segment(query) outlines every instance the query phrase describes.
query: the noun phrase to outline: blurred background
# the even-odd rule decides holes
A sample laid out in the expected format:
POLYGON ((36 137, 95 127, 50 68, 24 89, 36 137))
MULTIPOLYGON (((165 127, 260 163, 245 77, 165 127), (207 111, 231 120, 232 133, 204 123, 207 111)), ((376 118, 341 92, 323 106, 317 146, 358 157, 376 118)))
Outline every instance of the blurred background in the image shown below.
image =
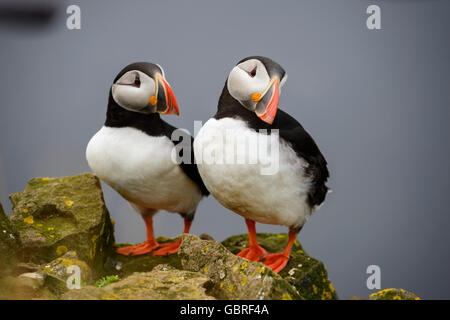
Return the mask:
MULTIPOLYGON (((84 156, 86 144, 104 123, 109 88, 114 77, 123 66, 135 61, 149 61, 161 64, 179 102, 181 117, 167 116, 165 120, 192 133, 194 120, 206 121, 216 112, 217 102, 228 73, 238 60, 249 55, 263 55, 273 58, 287 70, 289 77, 280 97, 280 106, 300 121, 315 139, 328 161, 331 172, 330 186, 333 190, 321 210, 311 217, 298 237, 306 252, 324 262, 340 297, 368 296, 366 267, 373 264, 381 266, 381 288, 399 287, 412 291, 422 298, 449 299, 450 273, 449 151, 450 85, 450 1, 429 0, 353 1, 314 0, 281 2, 254 0, 210 1, 206 0, 178 1, 34 1, 2 0, 0 6, 0 201, 7 211, 11 211, 8 194, 22 190, 30 178, 38 176, 64 176, 90 171, 84 156), (381 30, 368 30, 366 9, 371 3, 381 6, 381 30), (81 7, 81 30, 68 30, 66 9, 71 3, 81 7)), ((211 195, 200 204, 192 229, 193 234, 207 233, 218 240, 247 231, 243 218, 221 207, 211 195)), ((140 217, 111 189, 104 184, 105 198, 112 217, 116 220, 116 238, 118 242, 142 242, 145 238, 145 229, 140 217)), ((162 212, 155 217, 156 235, 173 236, 181 233, 183 225, 179 216, 162 212)), ((257 224, 257 232, 287 232, 285 228, 257 224)))

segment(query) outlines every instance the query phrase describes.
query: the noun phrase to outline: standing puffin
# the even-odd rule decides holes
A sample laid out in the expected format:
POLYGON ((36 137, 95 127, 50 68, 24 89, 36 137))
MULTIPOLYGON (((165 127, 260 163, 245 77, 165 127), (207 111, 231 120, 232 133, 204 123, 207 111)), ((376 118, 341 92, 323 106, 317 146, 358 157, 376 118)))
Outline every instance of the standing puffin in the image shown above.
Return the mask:
MULTIPOLYGON (((180 214, 184 219, 185 226, 184 233, 188 233, 197 207, 202 197, 209 194, 202 181, 194 162, 184 163, 172 159, 172 151, 177 143, 171 142, 171 136, 176 128, 163 121, 159 114, 179 114, 178 106, 173 93, 165 78, 163 69, 159 65, 145 62, 131 63, 120 71, 114 80, 110 91, 105 125, 92 138, 87 146, 86 157, 90 167, 95 174, 119 193, 145 220, 147 231, 147 240, 142 244, 120 248, 115 252, 125 255, 142 255, 150 252, 154 255, 166 255, 176 253, 182 240, 167 244, 159 244, 155 241, 152 219, 158 209, 180 214)), ((185 138, 189 139, 192 147, 193 138, 186 134, 185 138)), ((193 161, 193 150, 190 157, 193 161)))
POLYGON ((287 79, 287 74, 279 64, 268 58, 259 56, 251 56, 242 60, 231 70, 218 103, 218 110, 214 117, 207 121, 198 133, 194 143, 194 151, 200 174, 208 190, 222 205, 245 218, 249 234, 249 247, 237 255, 249 260, 261 261, 278 273, 285 267, 289 259, 292 245, 306 220, 324 202, 328 189, 325 184, 329 176, 326 161, 313 139, 295 119, 285 112, 278 108, 279 89, 287 79), (289 226, 289 240, 286 248, 282 253, 268 254, 257 242, 255 227, 255 221, 268 224, 289 226), (248 142, 253 138, 262 138, 273 144, 269 138, 277 132, 279 136, 278 142, 278 170, 272 174, 262 174, 262 168, 267 159, 266 155, 249 146, 248 142), (233 153, 239 159, 258 159, 252 163, 225 163, 218 158, 226 158, 233 153), (206 151, 215 157, 215 161, 205 161, 206 151))

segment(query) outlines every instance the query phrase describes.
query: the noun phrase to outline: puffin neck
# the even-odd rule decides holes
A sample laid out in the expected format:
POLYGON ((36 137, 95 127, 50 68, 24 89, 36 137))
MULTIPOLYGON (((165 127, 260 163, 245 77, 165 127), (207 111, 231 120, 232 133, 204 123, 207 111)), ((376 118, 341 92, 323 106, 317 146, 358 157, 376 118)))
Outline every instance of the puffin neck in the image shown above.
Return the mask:
POLYGON ((130 111, 123 108, 118 105, 114 100, 110 92, 107 111, 106 118, 104 125, 108 127, 122 128, 123 127, 130 127, 138 129, 150 135, 155 136, 165 135, 163 123, 158 113, 144 114, 130 111))
POLYGON ((277 117, 272 125, 268 124, 260 119, 258 117, 255 113, 242 106, 239 101, 232 97, 228 90, 226 83, 219 99, 218 106, 218 110, 214 117, 215 119, 230 118, 234 118, 242 120, 246 122, 249 127, 255 130, 262 129, 268 129, 275 128, 277 117))

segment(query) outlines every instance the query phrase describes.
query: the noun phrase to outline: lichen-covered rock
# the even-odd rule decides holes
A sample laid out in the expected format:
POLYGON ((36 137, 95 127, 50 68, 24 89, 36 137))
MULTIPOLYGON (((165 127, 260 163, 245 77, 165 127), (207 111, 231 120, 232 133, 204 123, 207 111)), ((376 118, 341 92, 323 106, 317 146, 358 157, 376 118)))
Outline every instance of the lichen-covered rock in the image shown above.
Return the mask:
POLYGON ((69 267, 75 266, 79 267, 80 273, 80 277, 81 281, 86 283, 91 282, 92 278, 91 270, 87 264, 83 261, 78 259, 77 253, 73 251, 69 251, 62 256, 57 258, 50 262, 41 266, 40 266, 39 270, 46 274, 46 275, 60 280, 65 283, 67 279, 74 271, 70 271, 69 267))
MULTIPOLYGON (((286 280, 295 287, 302 297, 308 300, 321 300, 338 299, 337 294, 332 284, 328 278, 326 268, 322 262, 307 255, 303 250, 298 241, 295 241, 292 250, 290 259, 287 265, 279 274, 282 278, 286 280)), ((285 234, 257 234, 259 244, 270 253, 282 252, 284 250, 289 237, 285 234)), ((222 242, 223 245, 235 254, 248 247, 248 234, 232 236, 222 242)))
POLYGON ((0 203, 0 276, 7 274, 15 259, 15 255, 20 245, 19 237, 14 227, 11 223, 9 217, 4 213, 2 205, 0 203))
POLYGON ((420 298, 413 293, 402 289, 388 288, 390 289, 385 289, 377 292, 370 295, 369 300, 420 300, 420 298))
POLYGON ((79 258, 87 263, 96 271, 102 267, 105 257, 110 254, 114 242, 113 235, 113 228, 109 214, 104 202, 100 181, 93 174, 81 174, 76 176, 56 178, 34 178, 29 181, 24 191, 9 195, 13 205, 13 212, 11 219, 19 233, 22 244, 22 253, 24 258, 29 261, 41 264, 56 258, 70 250, 77 252, 79 258))
POLYGON ((92 272, 88 265, 83 261, 78 259, 77 253, 73 251, 69 251, 62 256, 57 258, 50 262, 39 267, 38 271, 45 276, 45 286, 51 290, 55 295, 60 295, 68 290, 67 283, 68 278, 74 275, 79 273, 80 279, 80 284, 87 284, 92 282, 92 272))
POLYGON ((200 272, 211 278, 213 285, 211 289, 211 294, 220 299, 303 299, 296 289, 286 280, 285 280, 260 263, 248 261, 231 253, 220 242, 209 240, 203 240, 191 234, 184 234, 182 237, 183 241, 178 253, 182 263, 183 269, 195 272, 200 272))
POLYGON ((142 273, 135 273, 122 280, 110 284, 101 288, 90 286, 83 287, 79 290, 70 290, 62 296, 62 299, 69 300, 136 300, 208 300, 215 299, 206 293, 210 285, 210 279, 204 275, 200 273, 178 270, 166 265, 159 265, 150 272, 142 273))
POLYGON ((357 296, 352 296, 347 299, 349 300, 358 300, 358 301, 362 300, 366 300, 365 298, 357 296))

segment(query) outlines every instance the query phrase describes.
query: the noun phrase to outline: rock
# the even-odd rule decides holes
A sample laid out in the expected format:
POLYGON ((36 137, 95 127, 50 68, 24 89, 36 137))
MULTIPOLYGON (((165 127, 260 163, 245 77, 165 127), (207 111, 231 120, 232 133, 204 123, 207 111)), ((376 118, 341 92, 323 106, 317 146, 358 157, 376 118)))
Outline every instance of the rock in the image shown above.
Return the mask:
POLYGON ((353 297, 349 297, 348 300, 367 300, 365 298, 357 296, 351 296, 353 297))
POLYGON ((200 239, 205 240, 215 240, 213 237, 206 233, 202 233, 199 237, 200 239))
MULTIPOLYGON (((322 262, 307 255, 303 250, 298 241, 295 241, 292 250, 290 259, 287 265, 279 274, 279 275, 297 289, 298 293, 304 298, 308 300, 320 300, 339 299, 332 284, 328 278, 326 268, 322 262)), ((261 246, 271 253, 283 252, 289 237, 285 234, 257 234, 258 240, 261 246)), ((248 247, 248 234, 243 235, 238 235, 229 237, 221 243, 233 253, 237 254, 243 249, 248 247)))
POLYGON ((10 269, 14 262, 16 253, 20 245, 19 237, 16 230, 14 226, 10 221, 9 217, 4 213, 2 205, 0 203, 0 276, 4 275, 9 273, 10 269))
POLYGON ((78 259, 77 253, 73 251, 69 251, 62 256, 57 258, 50 262, 41 266, 40 266, 39 270, 44 273, 48 276, 58 279, 65 283, 67 279, 74 271, 70 271, 69 267, 75 266, 79 267, 80 271, 80 277, 81 281, 87 283, 92 281, 92 274, 90 269, 88 265, 83 261, 78 259))
POLYGON ((377 292, 370 295, 369 300, 420 300, 420 298, 413 293, 402 289, 388 288, 390 289, 385 289, 377 292))
POLYGON ((93 174, 82 174, 71 177, 53 178, 34 178, 29 181, 24 191, 9 195, 13 205, 13 212, 11 219, 19 233, 22 243, 22 254, 28 261, 41 264, 54 259, 70 250, 77 252, 78 256, 96 271, 101 268, 106 257, 111 252, 114 241, 112 223, 104 201, 100 181, 93 174))
POLYGON ((50 262, 39 267, 39 272, 45 276, 45 286, 58 296, 68 290, 67 281, 70 276, 75 275, 79 272, 80 280, 80 284, 87 284, 91 283, 93 279, 91 270, 86 262, 78 259, 77 253, 73 251, 69 251, 62 256, 57 258, 50 262))
POLYGON ((36 289, 37 289, 41 288, 44 284, 44 277, 42 273, 36 272, 33 272, 29 273, 24 273, 18 276, 21 278, 30 279, 30 284, 36 289))
POLYGON ((283 279, 259 262, 252 262, 237 256, 228 251, 222 244, 216 241, 207 240, 203 240, 191 234, 184 234, 182 237, 183 241, 178 253, 181 260, 182 265, 185 270, 202 273, 212 279, 212 286, 210 290, 210 294, 219 299, 304 299, 288 281, 283 279))
POLYGON ((56 297, 46 288, 42 286, 42 282, 33 276, 27 275, 22 275, 18 277, 8 276, 0 279, 0 300, 19 300, 42 299, 56 299, 56 297))
POLYGON ((206 293, 210 285, 210 279, 202 274, 193 272, 179 270, 167 265, 159 265, 150 272, 140 273, 135 273, 122 280, 110 284, 101 288, 90 286, 83 287, 79 290, 70 290, 62 296, 62 299, 67 300, 134 300, 209 300, 214 298, 206 293))

